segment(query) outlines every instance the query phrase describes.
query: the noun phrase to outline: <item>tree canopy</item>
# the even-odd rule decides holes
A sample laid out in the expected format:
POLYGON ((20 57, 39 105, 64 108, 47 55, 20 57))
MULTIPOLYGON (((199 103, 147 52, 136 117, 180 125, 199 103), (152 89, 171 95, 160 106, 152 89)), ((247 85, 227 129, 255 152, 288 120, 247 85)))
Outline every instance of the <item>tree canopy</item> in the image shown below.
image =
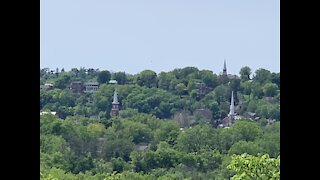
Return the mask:
POLYGON ((258 69, 253 76, 250 68, 246 66, 239 71, 240 77, 218 75, 209 70, 200 70, 194 67, 177 68, 168 72, 157 73, 151 70, 145 70, 137 74, 128 74, 124 72, 114 72, 90 68, 74 68, 69 71, 61 70, 40 69, 40 108, 41 115, 40 120, 40 179, 140 179, 273 179, 280 179, 280 73, 271 72, 265 69, 258 69), (234 92, 236 120, 230 127, 221 128, 216 124, 228 116, 232 91, 234 92), (88 82, 99 82, 98 88, 92 92, 81 91, 76 92, 69 89, 72 82, 80 82, 84 84, 88 82), (112 118, 110 114, 115 89, 117 91, 120 110, 119 115, 112 118), (45 84, 53 84, 53 87, 43 88, 45 84), (108 80, 116 80, 117 84, 110 84, 108 80))

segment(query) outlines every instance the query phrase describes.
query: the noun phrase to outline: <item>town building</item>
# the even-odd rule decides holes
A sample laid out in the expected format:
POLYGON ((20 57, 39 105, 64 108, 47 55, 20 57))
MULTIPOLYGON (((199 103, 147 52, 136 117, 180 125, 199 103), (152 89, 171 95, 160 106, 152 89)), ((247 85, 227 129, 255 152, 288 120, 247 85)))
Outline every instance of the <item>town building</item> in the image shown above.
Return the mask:
POLYGON ((117 84, 117 81, 115 80, 111 80, 110 79, 109 84, 117 84))
POLYGON ((57 114, 58 113, 54 112, 49 111, 51 112, 44 111, 42 112, 40 112, 40 116, 44 115, 48 115, 51 114, 52 115, 57 116, 57 114))
POLYGON ((240 79, 240 77, 236 75, 229 74, 227 73, 226 60, 224 60, 223 72, 222 73, 223 76, 228 78, 229 79, 240 79))
POLYGON ((98 90, 99 87, 99 83, 97 82, 88 82, 84 84, 85 88, 85 92, 89 93, 93 93, 93 92, 98 90))
POLYGON ((54 85, 50 83, 45 83, 44 85, 40 85, 40 89, 45 89, 46 90, 53 89, 54 85))

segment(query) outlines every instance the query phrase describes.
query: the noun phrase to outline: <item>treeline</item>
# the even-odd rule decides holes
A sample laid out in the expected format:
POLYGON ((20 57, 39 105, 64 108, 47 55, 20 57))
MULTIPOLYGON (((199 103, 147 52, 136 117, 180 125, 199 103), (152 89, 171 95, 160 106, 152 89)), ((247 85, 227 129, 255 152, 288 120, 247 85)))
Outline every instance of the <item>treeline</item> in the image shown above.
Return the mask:
POLYGON ((240 155, 246 153, 252 155, 267 154, 276 159, 280 154, 280 122, 265 126, 248 120, 239 120, 229 128, 213 128, 207 124, 201 124, 181 130, 177 122, 172 120, 161 120, 151 115, 139 113, 126 118, 120 117, 112 118, 109 126, 95 120, 79 116, 69 117, 63 120, 51 115, 43 115, 40 119, 40 152, 41 172, 44 177, 51 176, 63 179, 76 179, 80 177, 87 177, 84 179, 103 179, 114 172, 126 174, 133 174, 139 179, 169 178, 178 179, 188 178, 195 179, 226 179, 236 174, 226 167, 230 164, 232 154, 240 155))

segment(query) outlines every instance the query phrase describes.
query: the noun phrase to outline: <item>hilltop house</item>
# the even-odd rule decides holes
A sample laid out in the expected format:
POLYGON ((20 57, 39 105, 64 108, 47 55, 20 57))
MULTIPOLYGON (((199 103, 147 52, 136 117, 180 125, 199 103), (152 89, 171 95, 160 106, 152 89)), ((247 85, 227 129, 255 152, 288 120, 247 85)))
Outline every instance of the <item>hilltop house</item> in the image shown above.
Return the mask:
POLYGON ((99 83, 97 82, 88 82, 84 84, 85 88, 85 92, 89 93, 93 93, 95 90, 96 92, 99 87, 99 83))

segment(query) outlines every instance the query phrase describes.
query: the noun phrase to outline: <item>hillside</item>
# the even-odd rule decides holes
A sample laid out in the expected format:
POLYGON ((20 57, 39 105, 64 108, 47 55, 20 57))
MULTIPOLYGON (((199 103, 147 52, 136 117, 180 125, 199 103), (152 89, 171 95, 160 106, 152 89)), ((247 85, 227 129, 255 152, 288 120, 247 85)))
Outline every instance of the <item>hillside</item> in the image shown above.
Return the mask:
POLYGON ((40 69, 40 137, 41 179, 57 178, 62 179, 186 179, 227 179, 245 172, 249 179, 278 177, 280 159, 276 159, 280 156, 280 73, 271 72, 265 69, 259 69, 252 73, 250 68, 246 66, 239 70, 239 75, 227 74, 226 70, 220 74, 216 74, 209 70, 200 70, 195 67, 187 67, 157 74, 151 70, 146 70, 136 74, 128 74, 124 72, 110 72, 106 70, 75 68, 70 71, 58 70, 40 69), (240 161, 253 161, 253 158, 270 159, 266 162, 273 164, 266 167, 254 166, 262 172, 253 176, 245 167, 238 173, 240 161), (230 104, 232 93, 234 101, 234 115, 230 116, 231 109, 230 104), (231 124, 225 123, 229 118, 234 118, 231 124))

